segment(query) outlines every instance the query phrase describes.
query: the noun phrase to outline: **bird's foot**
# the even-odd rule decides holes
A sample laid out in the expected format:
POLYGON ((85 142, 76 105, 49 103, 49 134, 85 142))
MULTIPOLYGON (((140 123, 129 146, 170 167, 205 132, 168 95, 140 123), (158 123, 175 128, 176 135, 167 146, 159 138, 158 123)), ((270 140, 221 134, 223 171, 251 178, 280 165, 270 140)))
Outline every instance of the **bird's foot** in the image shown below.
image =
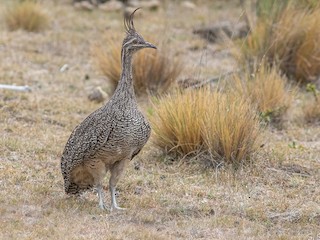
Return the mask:
POLYGON ((115 210, 123 211, 127 209, 126 208, 122 208, 118 206, 113 206, 115 205, 111 206, 110 210, 111 212, 115 210))
POLYGON ((100 209, 105 210, 107 210, 107 206, 102 202, 100 202, 99 205, 100 209))

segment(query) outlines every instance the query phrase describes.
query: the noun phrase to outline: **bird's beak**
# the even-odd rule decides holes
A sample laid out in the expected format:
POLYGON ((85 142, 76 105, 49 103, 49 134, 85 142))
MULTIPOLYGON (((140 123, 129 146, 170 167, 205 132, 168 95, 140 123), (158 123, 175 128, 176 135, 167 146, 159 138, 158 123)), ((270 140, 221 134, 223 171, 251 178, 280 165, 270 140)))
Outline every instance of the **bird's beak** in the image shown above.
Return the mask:
POLYGON ((156 49, 158 48, 154 45, 148 42, 145 42, 144 47, 147 48, 151 48, 156 49))

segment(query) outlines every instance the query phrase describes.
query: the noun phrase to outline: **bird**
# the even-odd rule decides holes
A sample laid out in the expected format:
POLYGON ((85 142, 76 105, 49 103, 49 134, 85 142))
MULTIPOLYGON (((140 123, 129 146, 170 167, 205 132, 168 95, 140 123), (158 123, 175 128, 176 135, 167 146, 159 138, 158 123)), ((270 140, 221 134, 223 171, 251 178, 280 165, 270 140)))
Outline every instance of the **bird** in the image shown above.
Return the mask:
POLYGON ((136 8, 130 16, 124 17, 124 26, 126 31, 126 35, 122 43, 121 58, 121 72, 120 79, 112 96, 107 103, 93 112, 80 123, 72 132, 66 144, 61 157, 61 171, 63 176, 65 192, 70 195, 79 195, 84 192, 91 189, 96 189, 98 194, 99 206, 102 209, 107 209, 104 199, 103 181, 108 171, 110 171, 109 188, 111 196, 111 206, 110 211, 124 209, 118 206, 116 196, 116 186, 120 177, 128 163, 139 153, 150 137, 151 129, 150 125, 147 119, 139 109, 134 90, 132 72, 132 59, 134 54, 138 51, 145 48, 149 48, 158 49, 155 45, 146 41, 135 29, 133 20, 134 14, 139 8, 136 8))

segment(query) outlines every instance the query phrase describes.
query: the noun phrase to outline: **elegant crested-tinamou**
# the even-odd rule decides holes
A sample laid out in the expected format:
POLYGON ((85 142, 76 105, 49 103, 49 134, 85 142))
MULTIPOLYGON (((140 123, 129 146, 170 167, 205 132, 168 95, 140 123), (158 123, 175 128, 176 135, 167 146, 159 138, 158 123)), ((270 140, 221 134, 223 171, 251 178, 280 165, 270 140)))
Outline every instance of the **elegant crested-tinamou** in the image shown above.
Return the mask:
POLYGON ((92 113, 81 123, 75 128, 66 144, 61 160, 61 169, 64 180, 64 188, 66 193, 77 195, 89 189, 96 188, 98 193, 100 208, 106 209, 102 184, 108 170, 111 174, 109 182, 109 187, 111 195, 111 211, 114 209, 122 209, 117 205, 116 196, 116 185, 128 162, 139 153, 150 137, 151 128, 147 120, 138 108, 134 92, 132 73, 132 58, 135 52, 144 48, 152 48, 156 49, 156 46, 144 40, 142 36, 136 31, 133 22, 133 16, 137 8, 130 16, 124 18, 124 22, 126 33, 122 46, 121 57, 122 70, 119 82, 113 95, 109 101, 103 106, 92 113))

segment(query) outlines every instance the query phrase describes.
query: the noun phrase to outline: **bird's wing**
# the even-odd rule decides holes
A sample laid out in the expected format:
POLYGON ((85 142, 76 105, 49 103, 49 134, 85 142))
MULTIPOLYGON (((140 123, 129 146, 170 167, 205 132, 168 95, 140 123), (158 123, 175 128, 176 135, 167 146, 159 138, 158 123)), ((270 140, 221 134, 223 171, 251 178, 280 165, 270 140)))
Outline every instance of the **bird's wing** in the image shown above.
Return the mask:
POLYGON ((69 172, 77 166, 96 154, 96 153, 108 140, 110 134, 112 130, 112 126, 111 115, 105 114, 99 114, 103 111, 99 108, 98 110, 89 115, 82 123, 75 128, 70 137, 65 147, 64 151, 62 155, 61 166, 66 172, 69 172))

